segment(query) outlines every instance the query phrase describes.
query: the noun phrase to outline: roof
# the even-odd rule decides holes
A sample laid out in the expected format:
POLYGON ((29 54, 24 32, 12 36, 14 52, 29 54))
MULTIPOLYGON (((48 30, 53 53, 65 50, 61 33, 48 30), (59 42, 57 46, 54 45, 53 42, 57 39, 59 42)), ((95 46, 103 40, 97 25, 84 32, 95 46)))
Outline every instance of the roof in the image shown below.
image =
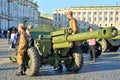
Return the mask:
POLYGON ((120 4, 119 6, 99 6, 95 5, 97 6, 74 6, 70 8, 120 8, 120 4))
POLYGON ((61 11, 66 9, 67 10, 76 8, 80 9, 78 8, 120 8, 120 5, 116 6, 99 6, 95 5, 97 6, 74 6, 69 8, 57 9, 53 9, 53 11, 57 11, 55 10, 59 11, 57 10, 61 11))
POLYGON ((38 18, 46 19, 47 20, 51 20, 52 22, 52 19, 45 17, 41 16, 38 18))

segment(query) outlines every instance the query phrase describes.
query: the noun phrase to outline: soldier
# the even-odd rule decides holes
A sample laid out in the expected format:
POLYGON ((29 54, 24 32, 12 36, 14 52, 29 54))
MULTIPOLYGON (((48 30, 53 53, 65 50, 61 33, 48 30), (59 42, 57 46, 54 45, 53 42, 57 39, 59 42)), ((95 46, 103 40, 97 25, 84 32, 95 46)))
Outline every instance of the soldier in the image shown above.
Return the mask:
POLYGON ((20 35, 18 47, 18 51, 16 59, 17 59, 17 62, 19 66, 17 76, 24 75, 24 68, 23 64, 24 66, 23 62, 24 56, 27 50, 28 44, 29 41, 24 29, 24 25, 23 24, 19 24, 18 29, 18 31, 20 35))
POLYGON ((76 19, 74 18, 73 17, 73 12, 72 11, 68 11, 67 14, 68 20, 69 18, 69 22, 70 28, 73 30, 73 34, 79 33, 79 32, 76 19))
MULTIPOLYGON (((73 18, 73 12, 72 11, 68 11, 67 14, 66 14, 69 20, 69 24, 71 29, 73 30, 73 33, 71 34, 75 34, 79 33, 79 32, 76 19, 73 18)), ((80 46, 80 42, 79 41, 75 41, 74 43, 73 41, 74 45, 79 46, 80 46)))

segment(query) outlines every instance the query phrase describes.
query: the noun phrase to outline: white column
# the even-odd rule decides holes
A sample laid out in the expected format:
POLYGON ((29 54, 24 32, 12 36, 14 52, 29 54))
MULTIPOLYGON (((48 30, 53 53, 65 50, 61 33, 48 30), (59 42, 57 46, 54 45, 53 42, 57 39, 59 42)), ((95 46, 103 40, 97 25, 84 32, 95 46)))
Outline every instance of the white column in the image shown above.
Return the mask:
POLYGON ((88 12, 86 12, 86 22, 90 21, 89 20, 88 16, 88 12))
POLYGON ((110 22, 110 11, 108 11, 108 22, 110 22))
POLYGON ((113 20, 115 23, 116 19, 115 17, 117 16, 115 14, 116 12, 114 10, 113 15, 113 20))
POLYGON ((102 13, 102 20, 104 23, 105 20, 105 16, 103 11, 102 13))
POLYGON ((97 14, 96 19, 98 23, 99 21, 99 12, 96 12, 97 14))
POLYGON ((83 21, 83 12, 81 12, 81 21, 83 21))
POLYGON ((94 19, 94 14, 93 13, 95 12, 91 12, 91 21, 93 25, 94 19))

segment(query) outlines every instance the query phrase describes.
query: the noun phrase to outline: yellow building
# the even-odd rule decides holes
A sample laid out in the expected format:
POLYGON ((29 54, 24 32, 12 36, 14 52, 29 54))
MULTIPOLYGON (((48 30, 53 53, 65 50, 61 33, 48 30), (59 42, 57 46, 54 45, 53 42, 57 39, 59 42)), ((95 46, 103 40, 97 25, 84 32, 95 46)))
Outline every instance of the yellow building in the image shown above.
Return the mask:
POLYGON ((69 25, 68 20, 65 14, 66 14, 67 11, 73 11, 73 15, 75 19, 76 18, 78 22, 78 26, 81 28, 89 28, 87 27, 92 26, 96 28, 99 27, 109 27, 114 26, 118 28, 119 30, 120 28, 120 6, 87 6, 85 7, 74 7, 70 8, 56 9, 53 10, 53 26, 66 27, 70 26, 69 25))

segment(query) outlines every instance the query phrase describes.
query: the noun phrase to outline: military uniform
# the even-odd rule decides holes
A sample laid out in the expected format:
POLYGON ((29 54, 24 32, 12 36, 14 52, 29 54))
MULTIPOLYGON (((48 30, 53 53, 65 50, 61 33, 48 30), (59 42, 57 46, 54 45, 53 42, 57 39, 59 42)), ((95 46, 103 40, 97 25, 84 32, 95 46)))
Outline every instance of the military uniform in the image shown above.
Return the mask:
POLYGON ((73 31, 73 34, 79 33, 79 32, 76 19, 73 18, 69 20, 71 21, 68 23, 70 23, 70 27, 73 31))
POLYGON ((25 54, 26 53, 29 41, 27 36, 25 32, 24 31, 20 33, 20 36, 18 48, 17 61, 18 64, 23 64, 24 53, 25 54))
MULTIPOLYGON (((70 27, 73 31, 73 35, 74 34, 80 33, 79 32, 76 19, 72 18, 71 18, 69 22, 70 26, 70 27)), ((80 46, 80 41, 76 41, 72 43, 75 45, 76 46, 80 46)))

